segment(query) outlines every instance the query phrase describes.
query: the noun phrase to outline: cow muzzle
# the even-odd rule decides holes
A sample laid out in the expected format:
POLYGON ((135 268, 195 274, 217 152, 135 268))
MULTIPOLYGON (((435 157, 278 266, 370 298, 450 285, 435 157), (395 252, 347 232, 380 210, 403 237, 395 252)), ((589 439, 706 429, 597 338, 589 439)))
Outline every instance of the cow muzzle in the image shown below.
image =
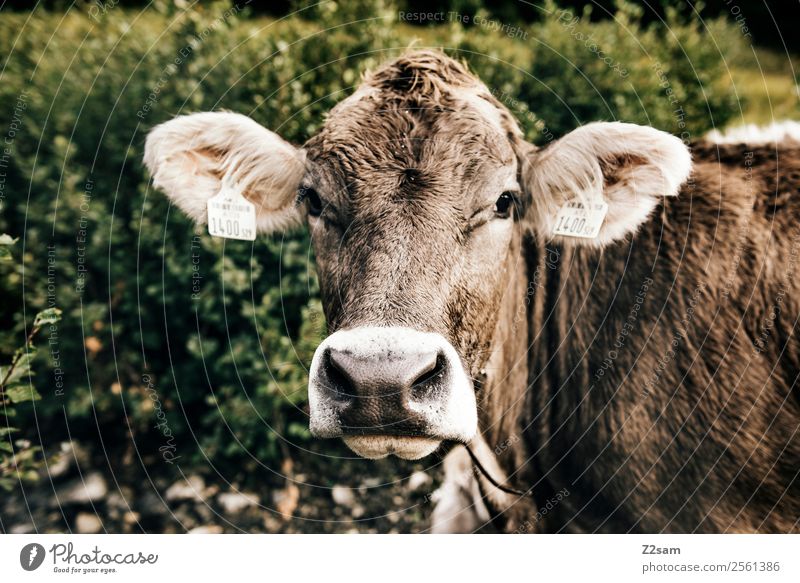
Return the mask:
POLYGON ((454 347, 441 335, 400 327, 361 327, 334 333, 318 347, 312 361, 309 378, 310 427, 313 436, 324 438, 342 438, 353 451, 363 457, 375 459, 393 454, 406 459, 418 459, 432 453, 445 440, 467 442, 473 438, 477 430, 477 410, 473 385, 454 347))

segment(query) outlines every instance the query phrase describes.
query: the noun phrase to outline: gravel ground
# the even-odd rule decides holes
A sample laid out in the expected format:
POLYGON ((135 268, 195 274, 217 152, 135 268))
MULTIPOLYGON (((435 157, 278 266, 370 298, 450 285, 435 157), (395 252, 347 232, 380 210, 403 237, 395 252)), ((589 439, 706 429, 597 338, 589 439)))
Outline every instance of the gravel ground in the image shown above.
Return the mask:
POLYGON ((285 462, 280 471, 261 466, 243 467, 233 476, 215 472, 210 462, 206 471, 188 470, 165 464, 160 457, 139 459, 132 451, 118 456, 98 457, 79 444, 65 443, 49 459, 49 472, 45 471, 39 481, 3 496, 0 506, 0 532, 19 533, 45 532, 112 533, 244 532, 255 533, 404 533, 423 532, 428 528, 432 506, 430 499, 441 480, 440 460, 434 456, 419 463, 405 462, 395 458, 373 461, 356 458, 342 446, 327 444, 285 462))

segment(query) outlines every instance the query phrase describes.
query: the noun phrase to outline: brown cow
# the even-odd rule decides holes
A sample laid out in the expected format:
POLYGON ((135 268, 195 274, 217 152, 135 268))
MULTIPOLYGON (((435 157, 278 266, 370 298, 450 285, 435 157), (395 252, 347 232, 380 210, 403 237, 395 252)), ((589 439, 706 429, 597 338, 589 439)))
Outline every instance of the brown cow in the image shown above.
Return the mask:
POLYGON ((319 347, 311 364, 309 390, 311 432, 321 437, 341 437, 360 456, 419 458, 457 443, 469 444, 479 471, 454 478, 482 501, 455 509, 452 498, 435 529, 474 528, 487 519, 502 530, 521 532, 786 532, 797 530, 800 513, 800 401, 795 383, 800 369, 800 347, 793 328, 800 309, 796 292, 800 205, 794 203, 800 184, 800 145, 790 142, 763 146, 695 144, 691 150, 677 138, 651 128, 621 123, 591 123, 540 149, 524 141, 512 115, 466 67, 438 52, 417 50, 369 74, 356 92, 333 109, 322 130, 299 149, 244 116, 228 113, 203 113, 176 118, 151 131, 144 156, 157 184, 191 218, 204 223, 208 199, 230 184, 256 205, 256 228, 264 234, 305 222, 310 227, 330 335, 319 347))

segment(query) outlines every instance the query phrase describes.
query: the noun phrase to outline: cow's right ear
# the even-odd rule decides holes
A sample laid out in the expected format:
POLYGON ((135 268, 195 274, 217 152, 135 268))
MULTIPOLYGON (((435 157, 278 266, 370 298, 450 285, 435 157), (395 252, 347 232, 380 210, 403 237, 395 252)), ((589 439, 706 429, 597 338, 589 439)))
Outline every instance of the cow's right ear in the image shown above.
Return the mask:
POLYGON ((146 138, 144 162, 151 173, 156 186, 164 191, 174 204, 197 223, 207 222, 207 201, 220 192, 224 177, 236 183, 244 195, 256 207, 256 230, 262 234, 284 229, 299 223, 303 217, 296 203, 297 191, 304 174, 305 151, 294 147, 247 116, 226 112, 206 112, 178 117, 154 128, 146 138))
POLYGON ((541 150, 529 147, 520 155, 522 183, 530 197, 529 224, 542 239, 601 247, 634 234, 648 219, 663 197, 676 196, 692 170, 691 156, 687 147, 679 138, 653 128, 618 122, 595 122, 574 130, 541 150), (591 213, 584 212, 588 208, 594 209, 591 213))

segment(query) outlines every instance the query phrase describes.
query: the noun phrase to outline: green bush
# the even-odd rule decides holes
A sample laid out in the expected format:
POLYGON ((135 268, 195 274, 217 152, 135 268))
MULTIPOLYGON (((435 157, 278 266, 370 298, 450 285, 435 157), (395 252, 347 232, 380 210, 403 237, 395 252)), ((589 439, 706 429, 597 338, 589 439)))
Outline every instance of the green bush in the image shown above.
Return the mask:
POLYGON ((740 36, 722 19, 707 21, 705 31, 697 19, 684 18, 674 9, 668 9, 666 23, 641 25, 642 9, 636 4, 621 1, 614 20, 590 21, 591 9, 578 16, 550 2, 546 4, 542 21, 521 28, 524 38, 501 44, 489 34, 460 35, 459 49, 471 56, 472 66, 521 121, 530 140, 543 144, 587 122, 617 120, 649 125, 691 140, 696 139, 713 127, 722 127, 741 111, 742 97, 732 92, 726 63, 735 51, 738 57, 740 36))
MULTIPOLYGON (((61 317, 61 311, 54 306, 37 313, 28 331, 27 329, 24 345, 16 350, 8 363, 0 366, 0 489, 8 491, 20 483, 37 480, 43 461, 40 454, 41 448, 25 438, 19 439, 18 417, 22 417, 22 410, 27 404, 40 400, 41 396, 31 381, 35 373, 31 366, 37 351, 37 346, 33 343, 42 332, 46 333, 55 328, 61 317)), ((6 267, 16 261, 10 248, 18 241, 3 233, 0 237, 0 268, 6 267)))
MULTIPOLYGON (((319 128, 325 111, 351 91, 363 70, 400 53, 408 44, 444 46, 453 55, 466 60, 519 117, 529 137, 543 143, 593 119, 617 119, 650 124, 680 135, 674 110, 652 66, 657 60, 685 113, 683 121, 693 137, 734 115, 721 55, 696 24, 686 24, 671 11, 668 31, 639 26, 637 9, 625 3, 614 22, 591 23, 585 13, 572 28, 552 4, 550 17, 528 27, 526 39, 510 38, 486 25, 413 28, 400 23, 391 4, 367 2, 329 3, 280 21, 256 18, 215 3, 185 14, 161 4, 145 14, 112 7, 97 20, 83 12, 4 15, 0 23, 0 53, 3 57, 0 100, 8 106, 7 128, 17 125, 5 162, 0 230, 21 238, 21 259, 0 280, 0 358, 10 359, 24 332, 24 316, 45 309, 51 299, 64 310, 55 335, 65 389, 57 390, 52 354, 43 350, 37 358, 45 372, 33 378, 43 398, 34 405, 46 440, 71 436, 120 444, 134 437, 140 450, 159 453, 168 462, 254 465, 256 459, 272 466, 290 443, 307 440, 305 404, 306 366, 325 331, 308 237, 302 232, 247 242, 214 240, 173 209, 161 193, 153 191, 140 161, 147 129, 180 113, 219 109, 241 111, 299 145, 319 128), (600 49, 628 72, 624 77, 578 37, 591 34, 600 49)), ((720 22, 711 23, 716 36, 733 34, 720 22)), ((31 415, 19 422, 34 427, 31 415)))

